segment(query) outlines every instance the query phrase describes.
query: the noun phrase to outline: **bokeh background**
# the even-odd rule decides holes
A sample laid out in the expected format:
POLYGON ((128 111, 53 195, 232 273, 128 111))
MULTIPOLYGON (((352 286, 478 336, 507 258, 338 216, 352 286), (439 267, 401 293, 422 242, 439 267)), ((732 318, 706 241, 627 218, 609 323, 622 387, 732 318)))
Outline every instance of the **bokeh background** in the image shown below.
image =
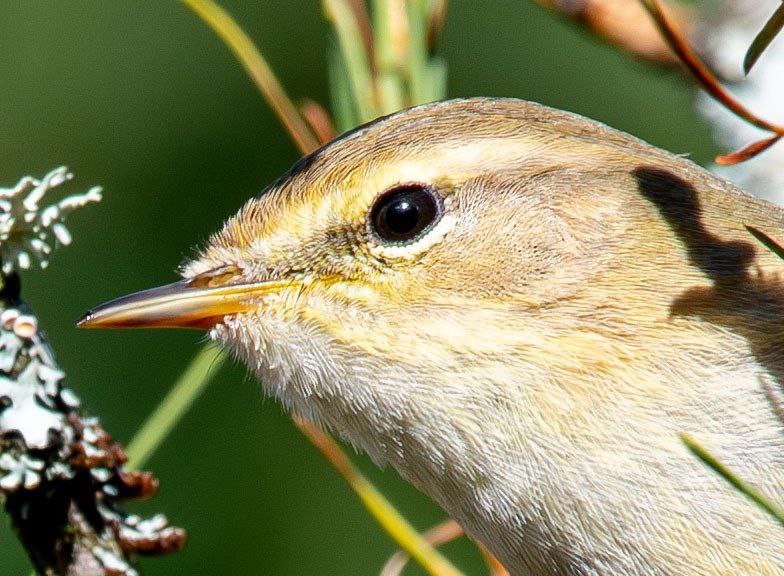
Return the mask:
MULTIPOLYGON (((76 213, 70 222, 75 244, 59 252, 48 270, 23 274, 24 293, 42 320, 70 384, 115 437, 127 443, 195 353, 202 337, 196 332, 78 332, 74 321, 89 307, 116 296, 174 280, 176 267, 229 215, 299 158, 297 151, 230 53, 204 25, 178 1, 0 0, 0 185, 9 186, 26 174, 41 176, 56 165, 68 164, 77 176, 72 192, 100 183, 105 189, 105 201, 76 213)), ((239 365, 224 369, 148 465, 163 482, 159 497, 136 508, 142 513, 162 511, 190 533, 185 552, 141 563, 143 575, 211 574, 375 575, 395 546, 370 518, 350 490, 239 365)), ((442 46, 449 65, 449 96, 492 95, 522 97, 587 115, 705 164, 716 152, 707 126, 693 111, 693 89, 678 73, 638 63, 526 0, 452 0, 442 46)), ((222 3, 255 39, 293 97, 327 102, 325 55, 328 28, 317 0, 226 1, 222 3)), ((380 471, 360 456, 359 465, 420 529, 444 519, 442 511, 390 471, 380 471)), ((27 575, 30 566, 5 517, 0 523, 0 573, 27 575)), ((465 539, 445 547, 448 554, 469 574, 484 574, 483 562, 465 539)))

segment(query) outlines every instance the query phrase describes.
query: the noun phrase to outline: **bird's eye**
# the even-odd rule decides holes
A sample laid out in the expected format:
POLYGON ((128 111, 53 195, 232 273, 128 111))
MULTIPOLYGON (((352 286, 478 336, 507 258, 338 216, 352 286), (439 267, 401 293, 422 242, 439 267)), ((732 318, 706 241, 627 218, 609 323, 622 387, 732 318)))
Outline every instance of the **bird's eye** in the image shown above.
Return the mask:
POLYGON ((440 218, 442 211, 442 204, 441 199, 435 190, 429 186, 418 184, 407 184, 392 188, 381 195, 376 201, 370 213, 369 225, 376 236, 387 243, 407 243, 415 240, 429 230, 440 218))

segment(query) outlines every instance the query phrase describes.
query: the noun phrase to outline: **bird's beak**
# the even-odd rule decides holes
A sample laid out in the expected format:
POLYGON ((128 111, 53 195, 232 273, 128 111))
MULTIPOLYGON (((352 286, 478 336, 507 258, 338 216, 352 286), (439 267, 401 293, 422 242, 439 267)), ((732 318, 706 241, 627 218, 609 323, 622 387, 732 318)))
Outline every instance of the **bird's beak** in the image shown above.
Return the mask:
POLYGON ((232 274, 224 271, 211 271, 182 281, 124 296, 97 307, 84 315, 77 325, 82 328, 185 328, 208 329, 223 321, 226 316, 249 311, 258 308, 262 296, 278 291, 285 286, 290 286, 291 282, 273 281, 246 283, 231 283, 232 274))

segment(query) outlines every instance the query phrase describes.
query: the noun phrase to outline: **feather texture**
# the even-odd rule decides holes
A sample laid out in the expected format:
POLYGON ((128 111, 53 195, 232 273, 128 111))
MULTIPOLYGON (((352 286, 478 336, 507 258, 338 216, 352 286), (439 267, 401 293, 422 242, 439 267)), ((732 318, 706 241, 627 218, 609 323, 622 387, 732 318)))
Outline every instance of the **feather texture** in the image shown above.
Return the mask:
POLYGON ((184 270, 185 277, 230 265, 244 281, 297 278, 291 289, 260 297, 256 311, 228 317, 210 333, 254 369, 265 389, 295 411, 335 431, 382 463, 387 463, 441 504, 469 533, 485 544, 514 575, 784 575, 784 530, 696 460, 678 440, 686 432, 770 498, 784 500, 784 429, 765 387, 780 388, 784 379, 782 263, 749 235, 744 224, 784 240, 784 213, 686 160, 579 116, 512 99, 466 99, 422 106, 385 118, 352 132, 310 156, 239 211, 184 270), (367 215, 376 197, 394 185, 413 182, 434 185, 445 202, 444 224, 415 244, 391 250, 368 232, 367 215))

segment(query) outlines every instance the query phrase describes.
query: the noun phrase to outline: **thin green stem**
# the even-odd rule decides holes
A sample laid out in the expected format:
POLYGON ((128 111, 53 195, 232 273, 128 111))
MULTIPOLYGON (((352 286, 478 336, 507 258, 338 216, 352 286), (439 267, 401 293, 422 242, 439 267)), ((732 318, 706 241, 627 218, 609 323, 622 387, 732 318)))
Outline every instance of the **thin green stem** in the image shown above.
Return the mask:
POLYGON ((408 64, 407 68, 411 103, 415 105, 424 103, 428 101, 428 95, 433 91, 428 89, 429 74, 428 69, 427 29, 428 5, 424 0, 411 0, 407 3, 408 11, 410 40, 408 54, 408 64))
POLYGON ((355 14, 345 0, 322 0, 323 7, 326 15, 333 25, 338 41, 339 48, 347 69, 357 110, 360 118, 360 122, 367 122, 378 116, 375 103, 374 87, 369 58, 355 14))
POLYGON ((127 447, 126 452, 129 458, 126 467, 130 469, 137 469, 144 465, 204 390, 227 357, 214 344, 207 344, 194 358, 164 399, 150 416, 127 447))
POLYGON ((404 108, 406 101, 400 63, 396 57, 392 25, 390 20, 393 0, 373 0, 372 7, 373 26, 380 114, 389 114, 404 108))
POLYGON ((346 67, 335 38, 330 38, 329 45, 327 49, 329 92, 331 107, 337 129, 340 134, 355 127, 360 123, 352 94, 352 90, 346 67))
POLYGON ((681 438, 689 450, 705 464, 725 480, 736 489, 747 497, 769 514, 782 525, 784 525, 784 511, 767 499, 764 495, 741 479, 730 470, 704 448, 689 436, 685 434, 681 434, 681 438))
POLYGON ((405 519, 374 485, 357 469, 333 438, 302 418, 294 418, 295 424, 321 452, 361 499, 366 508, 376 520, 405 552, 413 558, 432 576, 463 576, 463 574, 405 519))
POLYGON ((764 232, 752 226, 745 225, 745 227, 749 233, 753 235, 757 240, 781 259, 784 260, 784 246, 783 246, 769 236, 764 232))
POLYGON ((231 50, 264 96, 300 150, 305 153, 318 148, 318 142, 287 95, 271 68, 253 42, 225 10, 211 0, 180 0, 201 18, 224 42, 231 50))
POLYGON ((445 60, 439 55, 429 57, 426 67, 427 78, 425 85, 424 102, 431 102, 441 100, 446 97, 447 85, 447 66, 445 60))

